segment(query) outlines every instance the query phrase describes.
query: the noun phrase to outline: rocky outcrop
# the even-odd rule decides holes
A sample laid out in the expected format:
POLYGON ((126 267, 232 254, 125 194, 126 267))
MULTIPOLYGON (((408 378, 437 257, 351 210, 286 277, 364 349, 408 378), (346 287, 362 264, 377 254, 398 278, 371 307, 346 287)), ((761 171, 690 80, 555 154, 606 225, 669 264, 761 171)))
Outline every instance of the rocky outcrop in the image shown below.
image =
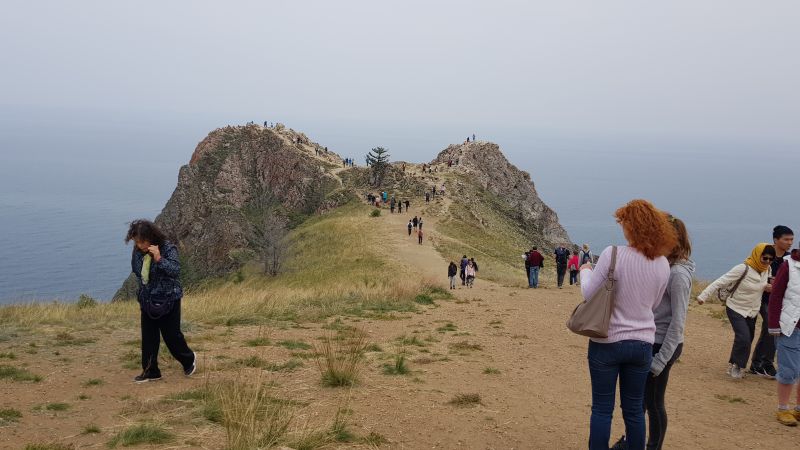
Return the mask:
POLYGON ((516 216, 512 218, 530 235, 535 235, 540 242, 551 244, 570 243, 567 232, 559 223, 557 214, 539 198, 529 173, 520 170, 510 163, 503 154, 498 145, 490 142, 472 142, 456 145, 451 145, 444 149, 431 164, 439 171, 454 171, 466 175, 466 179, 470 180, 508 204, 516 216))
MULTIPOLYGON (((274 128, 250 125, 227 127, 215 130, 198 144, 188 164, 180 169, 177 186, 171 197, 155 221, 179 247, 184 277, 192 280, 223 274, 236 268, 241 262, 240 255, 252 253, 250 234, 254 214, 260 214, 252 205, 262 205, 265 199, 291 223, 322 210, 332 209, 348 198, 343 195, 329 195, 342 185, 332 169, 342 165, 340 156, 311 141, 304 135, 279 125, 274 128)), ((133 296, 135 286, 130 279, 113 298, 119 299, 133 296)))

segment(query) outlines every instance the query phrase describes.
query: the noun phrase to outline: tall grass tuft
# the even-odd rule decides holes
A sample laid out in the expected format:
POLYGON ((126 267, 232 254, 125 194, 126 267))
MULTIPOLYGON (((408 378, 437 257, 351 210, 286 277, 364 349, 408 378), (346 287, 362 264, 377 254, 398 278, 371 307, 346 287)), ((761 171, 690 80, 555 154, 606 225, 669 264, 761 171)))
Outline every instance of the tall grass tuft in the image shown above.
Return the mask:
POLYGON ((316 361, 321 374, 323 385, 331 387, 350 386, 356 384, 362 366, 367 345, 366 334, 363 330, 357 329, 338 339, 332 335, 323 339, 321 344, 314 349, 318 356, 316 361))

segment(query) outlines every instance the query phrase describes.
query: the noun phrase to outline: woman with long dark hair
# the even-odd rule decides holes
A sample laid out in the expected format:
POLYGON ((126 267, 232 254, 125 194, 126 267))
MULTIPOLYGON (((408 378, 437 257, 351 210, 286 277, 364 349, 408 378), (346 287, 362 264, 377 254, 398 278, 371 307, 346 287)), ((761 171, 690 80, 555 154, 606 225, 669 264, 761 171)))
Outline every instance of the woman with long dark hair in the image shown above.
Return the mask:
POLYGON ((668 219, 675 230, 677 237, 677 244, 666 258, 670 264, 670 274, 667 288, 660 303, 653 312, 656 330, 653 348, 653 358, 645 387, 645 407, 649 420, 649 430, 646 450, 660 450, 663 444, 667 427, 667 414, 665 406, 665 395, 671 368, 680 356, 683 348, 685 323, 693 280, 695 266, 691 258, 691 243, 684 222, 669 214, 668 219))
POLYGON ((161 373, 157 363, 161 336, 173 357, 181 363, 185 375, 190 376, 196 372, 196 355, 188 346, 180 327, 180 303, 183 293, 179 278, 180 272, 180 262, 176 246, 167 240, 163 232, 153 223, 147 220, 136 220, 131 223, 125 239, 126 243, 134 241, 131 261, 132 271, 138 282, 138 299, 141 313, 141 329, 142 373, 133 379, 138 383, 161 380, 161 373))

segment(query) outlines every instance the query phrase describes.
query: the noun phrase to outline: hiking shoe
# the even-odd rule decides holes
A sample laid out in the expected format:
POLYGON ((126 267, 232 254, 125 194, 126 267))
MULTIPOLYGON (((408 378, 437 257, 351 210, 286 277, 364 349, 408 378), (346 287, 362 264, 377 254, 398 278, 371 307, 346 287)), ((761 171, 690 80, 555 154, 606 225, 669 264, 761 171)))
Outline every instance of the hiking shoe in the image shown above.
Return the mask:
POLYGON ((143 372, 143 373, 135 377, 133 381, 136 383, 144 383, 153 381, 157 381, 162 379, 161 375, 148 374, 143 372))
POLYGON ((770 375, 766 368, 764 367, 751 367, 749 371, 749 373, 765 378, 770 379, 775 379, 774 375, 770 375))
POLYGON ((777 410, 776 415, 777 421, 783 425, 790 426, 798 426, 798 421, 793 411, 787 410, 777 410))
POLYGON ((627 450, 628 446, 627 441, 624 435, 609 449, 612 450, 627 450))
POLYGON ((743 379, 745 376, 746 371, 740 368, 736 364, 732 364, 729 369, 729 375, 734 379, 743 379))
POLYGON ((188 377, 192 375, 196 372, 197 366, 197 356, 195 352, 193 352, 194 359, 192 365, 188 368, 184 368, 184 375, 188 377))
POLYGON ((768 378, 772 379, 776 378, 777 372, 775 368, 772 364, 768 364, 763 367, 765 373, 768 378))

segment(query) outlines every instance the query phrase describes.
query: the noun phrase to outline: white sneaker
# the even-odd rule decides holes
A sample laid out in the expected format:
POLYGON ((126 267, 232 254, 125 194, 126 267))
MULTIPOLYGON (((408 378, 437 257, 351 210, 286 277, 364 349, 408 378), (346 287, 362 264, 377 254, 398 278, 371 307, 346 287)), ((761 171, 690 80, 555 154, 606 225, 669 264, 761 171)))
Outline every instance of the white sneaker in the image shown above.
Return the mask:
POLYGON ((736 364, 732 364, 730 371, 730 374, 731 378, 736 379, 743 379, 745 376, 745 370, 739 368, 736 364))

